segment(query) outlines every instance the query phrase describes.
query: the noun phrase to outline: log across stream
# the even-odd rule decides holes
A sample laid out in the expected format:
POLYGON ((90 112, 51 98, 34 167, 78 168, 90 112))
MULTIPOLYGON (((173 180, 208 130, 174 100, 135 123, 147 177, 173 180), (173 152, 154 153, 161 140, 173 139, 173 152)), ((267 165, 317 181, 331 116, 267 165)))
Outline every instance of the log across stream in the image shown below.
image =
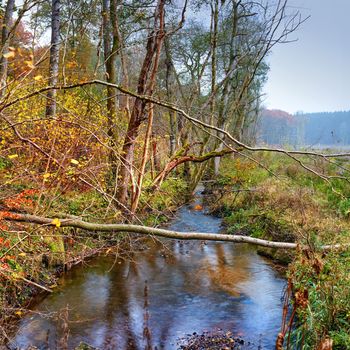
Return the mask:
MULTIPOLYGON (((221 242, 181 241, 162 239, 162 244, 150 239, 145 250, 136 253, 128 260, 116 260, 111 257, 99 257, 90 261, 87 266, 74 268, 61 279, 58 288, 32 308, 32 312, 22 319, 19 329, 11 343, 12 348, 27 349, 30 345, 42 349, 68 348, 73 349, 83 342, 100 349, 179 349, 191 335, 220 330, 225 333, 229 332, 245 341, 253 349, 274 349, 276 338, 280 328, 282 313, 282 300, 285 281, 265 259, 256 254, 254 247, 221 242)), ((220 232, 221 220, 196 209, 203 199, 198 193, 194 202, 180 210, 170 226, 173 231, 220 232)))

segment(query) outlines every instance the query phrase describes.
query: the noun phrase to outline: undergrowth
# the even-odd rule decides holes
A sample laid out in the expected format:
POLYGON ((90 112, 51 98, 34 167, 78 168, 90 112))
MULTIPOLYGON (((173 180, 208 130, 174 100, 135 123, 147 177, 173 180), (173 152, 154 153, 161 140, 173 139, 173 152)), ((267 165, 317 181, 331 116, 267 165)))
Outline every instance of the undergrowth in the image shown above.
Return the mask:
MULTIPOLYGON (((7 336, 8 326, 15 319, 21 318, 31 297, 46 288, 51 289, 56 288, 57 279, 60 273, 92 255, 101 254, 119 254, 124 250, 132 250, 134 245, 138 244, 138 239, 130 239, 126 233, 109 233, 85 232, 80 229, 64 227, 60 227, 60 219, 68 216, 73 218, 78 217, 86 221, 105 223, 123 222, 125 218, 123 213, 115 208, 105 197, 95 190, 76 185, 72 188, 63 192, 59 187, 45 183, 45 188, 39 187, 34 183, 12 182, 12 183, 2 187, 0 203, 1 212, 13 211, 31 213, 55 218, 56 225, 42 226, 6 221, 0 216, 0 344, 7 336), (37 284, 44 288, 38 288, 37 284)), ((156 226, 168 220, 170 213, 183 203, 187 187, 184 181, 174 177, 165 180, 159 191, 147 192, 142 197, 143 208, 138 213, 138 223, 156 226)))
MULTIPOLYGON (((318 248, 323 244, 350 243, 350 227, 349 223, 350 205, 350 184, 345 180, 331 178, 330 183, 302 168, 299 164, 284 156, 270 153, 258 156, 258 161, 268 167, 269 171, 258 165, 239 157, 223 160, 220 177, 209 188, 213 195, 211 206, 212 212, 222 216, 228 232, 232 234, 242 234, 277 241, 297 242, 308 249, 302 249, 296 254, 275 249, 257 249, 262 253, 289 265, 287 275, 293 287, 292 303, 296 308, 296 315, 292 333, 290 337, 292 343, 289 348, 306 350, 319 349, 328 341, 333 344, 333 349, 350 349, 350 251, 345 249, 323 253, 318 248), (297 295, 303 295, 303 303, 298 304, 297 295)), ((322 160, 301 158, 304 163, 321 174, 340 175, 336 165, 322 160)))

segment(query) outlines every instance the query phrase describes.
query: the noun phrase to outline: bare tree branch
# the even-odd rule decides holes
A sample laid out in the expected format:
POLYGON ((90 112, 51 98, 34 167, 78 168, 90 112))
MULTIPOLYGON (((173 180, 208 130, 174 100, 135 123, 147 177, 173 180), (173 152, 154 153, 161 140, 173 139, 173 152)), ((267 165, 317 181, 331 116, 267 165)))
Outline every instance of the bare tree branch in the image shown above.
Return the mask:
MULTIPOLYGON (((301 245, 298 243, 278 242, 260 239, 247 236, 213 233, 189 232, 180 232, 169 230, 138 225, 124 224, 103 224, 86 222, 79 219, 63 219, 59 221, 60 223, 60 227, 74 227, 89 231, 112 232, 118 233, 125 232, 145 235, 150 236, 157 236, 182 240, 199 240, 218 241, 238 243, 247 243, 259 246, 281 249, 295 249, 301 245)), ((28 214, 6 212, 2 212, 4 219, 14 221, 25 222, 42 225, 55 226, 58 219, 54 220, 53 218, 44 217, 28 214)), ((321 250, 326 251, 334 249, 348 248, 350 244, 336 244, 332 245, 324 245, 320 247, 321 250)))
POLYGON ((296 155, 306 155, 327 158, 350 157, 350 153, 337 153, 327 154, 309 151, 293 150, 287 150, 279 148, 261 147, 252 147, 238 140, 227 131, 202 121, 191 116, 182 109, 174 104, 149 96, 144 95, 140 95, 125 88, 117 84, 112 84, 105 81, 94 79, 94 80, 67 85, 49 86, 45 87, 33 92, 17 98, 11 101, 1 104, 0 102, 0 112, 22 101, 53 89, 62 90, 67 90, 94 84, 112 87, 127 95, 149 102, 153 103, 159 106, 164 107, 177 112, 183 116, 183 117, 197 125, 200 125, 208 129, 214 130, 221 133, 235 144, 236 146, 241 147, 249 151, 254 151, 271 152, 296 155))

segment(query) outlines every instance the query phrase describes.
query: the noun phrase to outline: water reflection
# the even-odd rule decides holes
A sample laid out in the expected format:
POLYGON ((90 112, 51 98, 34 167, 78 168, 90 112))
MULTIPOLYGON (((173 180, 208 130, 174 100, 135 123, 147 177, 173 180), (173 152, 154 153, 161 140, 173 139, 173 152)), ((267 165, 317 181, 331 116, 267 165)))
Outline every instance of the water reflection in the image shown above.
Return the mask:
MULTIPOLYGON (((69 307, 69 348, 73 348, 83 341, 101 349, 176 349, 177 340, 186 334, 219 328, 232 331, 256 343, 261 342, 263 349, 273 349, 275 337, 279 329, 281 313, 281 296, 284 282, 267 263, 249 247, 224 243, 165 241, 166 249, 160 244, 150 241, 147 250, 137 253, 132 261, 120 261, 116 264, 113 258, 99 258, 91 262, 89 267, 75 268, 62 279, 59 290, 48 297, 35 307, 34 311, 47 313, 58 312, 65 307, 69 307)), ((55 349, 63 333, 61 319, 33 315, 22 320, 21 327, 12 344, 13 348, 17 347, 24 348, 31 344, 43 349, 55 349)), ((218 232, 220 228, 220 220, 188 207, 180 209, 178 217, 170 227, 175 230, 209 232, 218 232)))

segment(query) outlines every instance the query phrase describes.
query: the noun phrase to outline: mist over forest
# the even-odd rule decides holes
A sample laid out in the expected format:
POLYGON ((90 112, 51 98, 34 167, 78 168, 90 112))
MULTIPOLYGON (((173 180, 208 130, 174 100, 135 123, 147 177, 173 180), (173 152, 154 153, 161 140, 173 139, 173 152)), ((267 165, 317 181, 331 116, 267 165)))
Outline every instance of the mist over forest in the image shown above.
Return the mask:
POLYGON ((257 142, 273 145, 287 145, 295 147, 311 146, 316 148, 333 147, 337 147, 342 148, 350 145, 350 111, 323 112, 311 113, 298 113, 293 115, 281 110, 272 110, 266 109, 261 112, 261 117, 257 125, 257 142))

